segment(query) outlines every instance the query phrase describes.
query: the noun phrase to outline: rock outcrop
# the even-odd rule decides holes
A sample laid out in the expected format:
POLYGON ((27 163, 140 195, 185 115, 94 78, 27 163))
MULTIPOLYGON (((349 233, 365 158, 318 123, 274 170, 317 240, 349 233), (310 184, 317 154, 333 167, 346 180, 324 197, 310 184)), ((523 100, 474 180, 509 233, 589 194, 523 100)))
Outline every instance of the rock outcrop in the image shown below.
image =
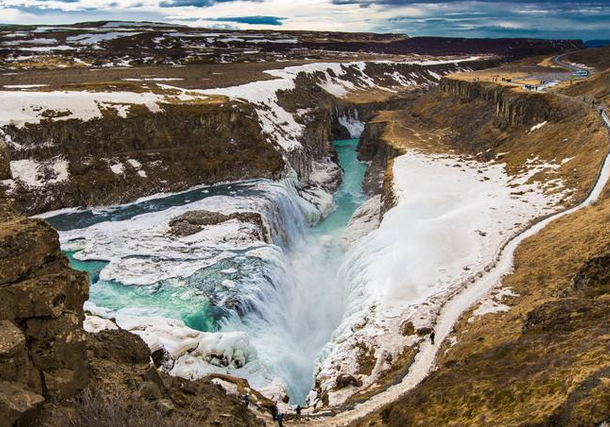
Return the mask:
POLYGON ((203 230, 205 226, 218 224, 232 220, 237 220, 244 223, 250 223, 256 226, 259 231, 254 238, 262 241, 271 242, 268 229, 265 225, 261 214, 253 212, 237 212, 229 214, 224 214, 217 212, 200 210, 196 211, 189 211, 169 221, 170 234, 179 237, 189 236, 203 230))
POLYGON ((83 304, 88 296, 88 279, 85 273, 70 270, 67 258, 61 254, 57 233, 42 220, 27 219, 15 215, 6 200, 0 200, 0 381, 3 385, 0 389, 0 425, 9 426, 16 424, 24 425, 27 420, 36 415, 43 402, 61 403, 74 396, 87 385, 87 371, 85 361, 85 334, 81 327, 84 315, 83 304))

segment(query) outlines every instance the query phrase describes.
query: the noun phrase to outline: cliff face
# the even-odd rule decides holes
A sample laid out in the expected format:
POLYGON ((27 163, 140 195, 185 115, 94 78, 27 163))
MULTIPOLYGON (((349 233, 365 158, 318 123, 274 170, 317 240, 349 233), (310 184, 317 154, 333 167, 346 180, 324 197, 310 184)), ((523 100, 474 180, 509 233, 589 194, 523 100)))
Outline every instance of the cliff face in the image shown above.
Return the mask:
POLYGON ((200 184, 210 184, 223 181, 272 176, 281 172, 285 164, 275 148, 264 139, 256 116, 247 104, 228 103, 219 105, 178 105, 166 104, 161 113, 152 113, 148 109, 132 107, 128 116, 123 118, 109 112, 103 119, 83 120, 48 121, 21 127, 7 126, 4 131, 12 141, 19 141, 20 148, 11 150, 11 161, 27 160, 32 175, 28 183, 17 181, 12 191, 21 212, 32 214, 67 207, 111 204, 130 201, 140 197, 162 191, 178 191, 200 184), (58 177, 53 165, 67 162, 67 175, 58 177))
POLYGON ((81 327, 83 318, 83 304, 88 296, 88 281, 87 274, 70 270, 66 257, 61 254, 57 233, 43 221, 22 218, 13 213, 5 200, 0 200, 0 383, 0 411, 3 415, 0 425, 9 426, 16 422, 26 423, 40 408, 43 402, 60 402, 72 397, 86 385, 87 379, 85 360, 85 334, 81 327))
POLYGON ((546 94, 516 92, 512 88, 489 83, 474 82, 447 78, 443 78, 439 85, 439 89, 443 92, 454 96, 466 101, 488 101, 493 104, 496 116, 501 119, 503 124, 516 126, 537 123, 553 119, 557 115, 548 101, 546 94))
POLYGON ((381 200, 382 214, 392 206, 393 200, 393 196, 389 190, 391 187, 391 177, 386 175, 391 169, 389 166, 392 159, 400 154, 400 150, 393 146, 383 139, 383 134, 386 129, 386 123, 377 121, 371 121, 367 123, 358 147, 359 160, 370 162, 366 172, 363 187, 365 191, 368 195, 373 195, 382 194, 381 200))

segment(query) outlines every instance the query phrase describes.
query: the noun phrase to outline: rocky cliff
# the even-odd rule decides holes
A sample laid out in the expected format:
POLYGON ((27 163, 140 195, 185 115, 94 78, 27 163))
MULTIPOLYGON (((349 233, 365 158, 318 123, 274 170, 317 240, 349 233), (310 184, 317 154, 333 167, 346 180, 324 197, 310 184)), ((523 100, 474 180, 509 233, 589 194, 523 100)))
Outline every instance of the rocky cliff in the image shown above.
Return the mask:
POLYGON ((11 191, 21 212, 32 214, 67 207, 121 203, 161 191, 179 191, 196 185, 259 177, 271 177, 282 172, 284 164, 279 152, 261 136, 261 128, 252 109, 247 104, 226 102, 222 104, 164 104, 161 112, 155 113, 145 108, 131 107, 129 114, 124 118, 108 110, 103 118, 85 121, 77 119, 65 120, 49 120, 22 126, 4 126, 5 138, 19 143, 18 147, 13 145, 10 155, 12 161, 27 160, 32 176, 30 182, 16 181, 11 191), (67 161, 67 174, 60 178, 53 165, 67 161))
POLYGON ((489 83, 448 78, 443 78, 439 85, 440 91, 457 97, 466 101, 487 101, 493 104, 496 116, 506 125, 523 125, 542 122, 553 119, 556 114, 546 95, 541 93, 534 93, 518 92, 512 87, 489 83))
POLYGON ((61 253, 56 232, 44 221, 22 218, 13 212, 4 198, 0 203, 0 380, 0 411, 3 415, 0 424, 9 426, 18 421, 22 424, 35 415, 44 402, 60 402, 73 397, 87 385, 87 373, 85 361, 86 337, 81 327, 84 316, 83 305, 88 296, 88 279, 85 273, 73 271, 69 268, 68 261, 61 253))

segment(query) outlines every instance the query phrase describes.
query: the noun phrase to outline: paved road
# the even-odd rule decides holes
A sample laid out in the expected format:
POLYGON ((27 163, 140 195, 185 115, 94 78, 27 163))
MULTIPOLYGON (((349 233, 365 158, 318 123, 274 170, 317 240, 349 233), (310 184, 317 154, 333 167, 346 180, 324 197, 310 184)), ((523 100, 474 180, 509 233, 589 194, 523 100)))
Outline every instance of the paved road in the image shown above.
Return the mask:
POLYGON ((569 70, 573 73, 582 72, 586 73, 586 76, 589 76, 590 72, 588 69, 579 66, 568 62, 564 60, 565 57, 574 52, 568 52, 554 57, 552 61, 557 65, 561 67, 569 70))

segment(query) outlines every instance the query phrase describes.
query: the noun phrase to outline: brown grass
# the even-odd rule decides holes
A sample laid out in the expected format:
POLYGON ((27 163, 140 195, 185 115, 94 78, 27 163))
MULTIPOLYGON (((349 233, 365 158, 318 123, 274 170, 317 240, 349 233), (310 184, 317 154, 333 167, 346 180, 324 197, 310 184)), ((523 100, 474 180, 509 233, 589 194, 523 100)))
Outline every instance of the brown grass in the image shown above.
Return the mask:
POLYGON ((141 399, 136 399, 131 395, 118 389, 104 394, 87 390, 75 401, 72 413, 63 413, 68 427, 149 427, 153 426, 162 427, 201 427, 205 418, 200 415, 188 415, 163 413, 155 404, 146 402, 141 399))

